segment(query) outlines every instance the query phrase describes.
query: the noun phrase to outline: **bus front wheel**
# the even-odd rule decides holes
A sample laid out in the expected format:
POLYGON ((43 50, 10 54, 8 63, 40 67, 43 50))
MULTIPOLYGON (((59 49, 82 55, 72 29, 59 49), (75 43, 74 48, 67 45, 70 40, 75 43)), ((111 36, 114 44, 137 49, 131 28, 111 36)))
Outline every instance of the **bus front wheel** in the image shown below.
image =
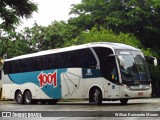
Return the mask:
POLYGON ((32 95, 30 91, 28 90, 27 90, 24 95, 24 99, 26 104, 31 104, 33 102, 32 97, 32 95))
POLYGON ((101 105, 102 103, 102 94, 100 90, 99 89, 95 89, 93 96, 94 94, 94 101, 95 105, 101 105))
POLYGON ((21 91, 18 91, 16 94, 16 95, 15 99, 17 103, 22 104, 24 103, 23 95, 21 91))

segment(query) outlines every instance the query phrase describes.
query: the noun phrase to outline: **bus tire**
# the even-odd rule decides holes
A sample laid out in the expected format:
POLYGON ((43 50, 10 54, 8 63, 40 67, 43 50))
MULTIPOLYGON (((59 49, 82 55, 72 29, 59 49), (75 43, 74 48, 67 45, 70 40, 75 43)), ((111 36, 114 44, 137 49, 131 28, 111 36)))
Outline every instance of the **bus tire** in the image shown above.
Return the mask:
POLYGON ((128 99, 120 99, 120 101, 122 105, 126 105, 128 101, 128 99))
POLYGON ((22 104, 24 103, 24 100, 22 92, 20 90, 16 92, 16 94, 15 99, 17 103, 22 104))
POLYGON ((24 98, 25 104, 32 104, 33 102, 32 95, 30 91, 28 90, 27 90, 24 95, 24 98))
POLYGON ((102 103, 102 94, 100 90, 96 88, 93 95, 94 97, 93 96, 94 100, 94 104, 97 105, 101 105, 102 103))

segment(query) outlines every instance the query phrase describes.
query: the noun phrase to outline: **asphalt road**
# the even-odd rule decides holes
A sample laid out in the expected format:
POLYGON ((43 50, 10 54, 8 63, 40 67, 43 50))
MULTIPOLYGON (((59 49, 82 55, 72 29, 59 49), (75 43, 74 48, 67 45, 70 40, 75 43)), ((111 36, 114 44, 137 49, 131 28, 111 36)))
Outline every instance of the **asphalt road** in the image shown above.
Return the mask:
MULTIPOLYGON (((102 105, 100 106, 96 106, 92 104, 89 104, 88 101, 79 101, 63 102, 59 102, 55 105, 44 104, 38 103, 40 104, 24 105, 20 105, 13 101, 0 101, 0 111, 25 112, 25 111, 33 113, 36 112, 41 112, 40 114, 43 116, 51 115, 53 117, 54 115, 54 119, 72 119, 87 119, 92 119, 90 120, 97 119, 106 119, 106 117, 110 119, 117 120, 129 120, 127 119, 136 120, 134 119, 139 120, 143 119, 148 120, 153 120, 151 119, 159 120, 160 118, 160 99, 156 98, 158 99, 141 99, 129 100, 127 105, 121 105, 120 102, 110 102, 104 101, 102 105), (146 116, 146 114, 150 114, 150 116, 146 116), (158 115, 159 117, 155 116, 158 115)), ((2 117, 2 120, 6 120, 6 118, 2 117)), ((30 120, 35 119, 37 118, 30 118, 30 120)), ((39 117, 38 120, 42 120, 39 117)), ((51 119, 51 116, 50 118, 47 119, 51 119)), ((16 120, 18 120, 17 117, 16 120)))

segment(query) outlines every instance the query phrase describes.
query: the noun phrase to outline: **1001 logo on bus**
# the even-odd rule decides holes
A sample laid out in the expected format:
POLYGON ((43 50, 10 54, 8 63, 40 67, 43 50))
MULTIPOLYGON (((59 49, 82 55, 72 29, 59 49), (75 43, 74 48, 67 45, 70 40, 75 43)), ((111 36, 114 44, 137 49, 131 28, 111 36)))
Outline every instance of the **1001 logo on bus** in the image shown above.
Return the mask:
POLYGON ((43 86, 49 84, 49 85, 53 84, 53 87, 57 87, 57 72, 56 71, 53 73, 48 73, 48 74, 41 72, 38 76, 39 83, 41 88, 43 88, 43 86))

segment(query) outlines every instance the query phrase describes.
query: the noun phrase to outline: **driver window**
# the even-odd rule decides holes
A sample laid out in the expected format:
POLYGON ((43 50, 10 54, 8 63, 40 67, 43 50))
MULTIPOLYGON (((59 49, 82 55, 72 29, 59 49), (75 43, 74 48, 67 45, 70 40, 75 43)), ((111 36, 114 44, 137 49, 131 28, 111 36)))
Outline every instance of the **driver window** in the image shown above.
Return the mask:
POLYGON ((107 69, 108 67, 107 72, 108 74, 107 75, 108 79, 114 82, 118 82, 119 81, 118 74, 117 66, 115 61, 115 57, 109 57, 107 63, 107 69))

